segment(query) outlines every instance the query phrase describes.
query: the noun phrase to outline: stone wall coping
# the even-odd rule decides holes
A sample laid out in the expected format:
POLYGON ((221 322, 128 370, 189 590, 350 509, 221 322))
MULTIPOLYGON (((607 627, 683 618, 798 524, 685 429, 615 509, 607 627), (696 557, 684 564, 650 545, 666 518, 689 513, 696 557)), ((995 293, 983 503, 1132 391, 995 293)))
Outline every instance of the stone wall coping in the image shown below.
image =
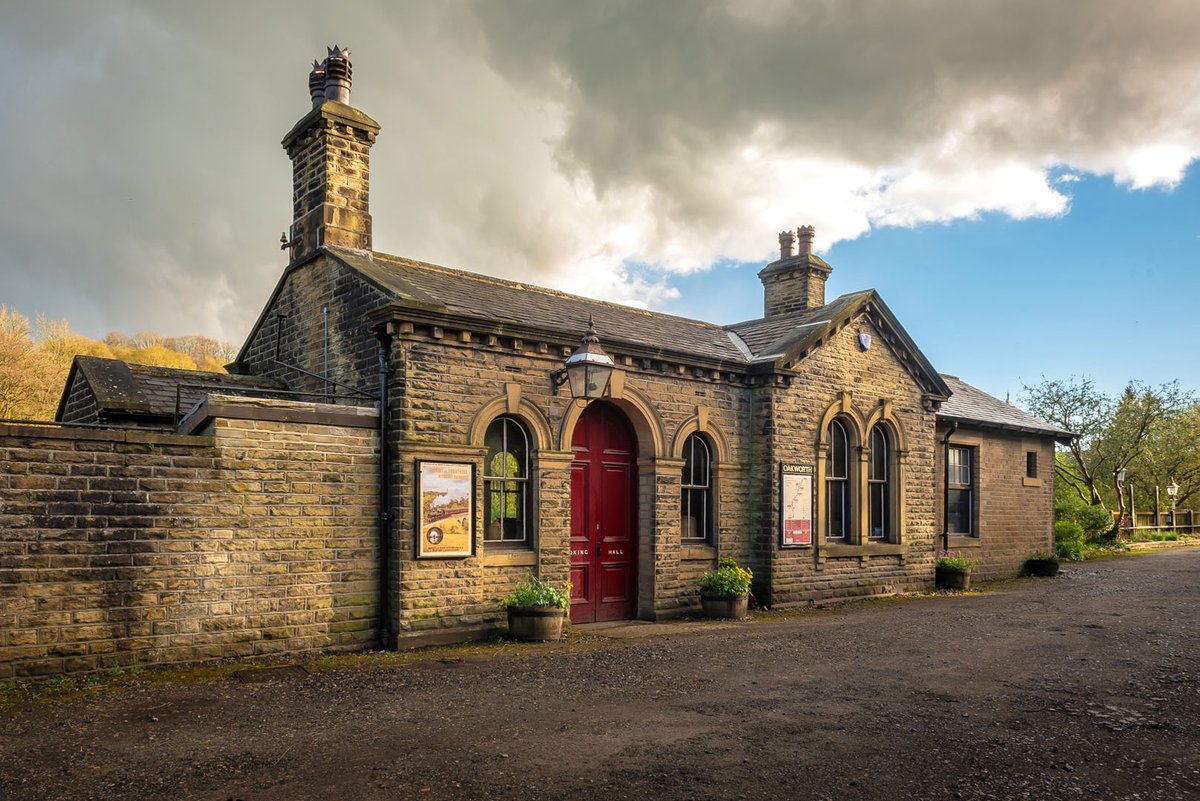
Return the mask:
POLYGON ((137 444, 172 445, 199 447, 212 447, 215 443, 215 438, 210 436, 201 436, 134 429, 82 427, 48 422, 47 425, 0 423, 0 437, 21 437, 45 439, 120 442, 137 444))
POLYGON ((189 434, 200 429, 210 421, 217 418, 311 424, 355 428, 376 428, 378 424, 378 412, 376 406, 356 406, 228 395, 211 394, 207 396, 182 419, 179 428, 181 434, 189 434))

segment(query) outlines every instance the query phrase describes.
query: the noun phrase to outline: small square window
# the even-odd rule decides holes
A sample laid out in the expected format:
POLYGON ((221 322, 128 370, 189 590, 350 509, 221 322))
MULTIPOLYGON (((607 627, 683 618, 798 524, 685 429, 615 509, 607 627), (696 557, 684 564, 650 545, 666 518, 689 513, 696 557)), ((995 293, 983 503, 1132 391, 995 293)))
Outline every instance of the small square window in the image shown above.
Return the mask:
POLYGON ((1026 478, 1037 478, 1038 473, 1037 472, 1038 467, 1037 462, 1037 452, 1027 452, 1026 467, 1026 478))

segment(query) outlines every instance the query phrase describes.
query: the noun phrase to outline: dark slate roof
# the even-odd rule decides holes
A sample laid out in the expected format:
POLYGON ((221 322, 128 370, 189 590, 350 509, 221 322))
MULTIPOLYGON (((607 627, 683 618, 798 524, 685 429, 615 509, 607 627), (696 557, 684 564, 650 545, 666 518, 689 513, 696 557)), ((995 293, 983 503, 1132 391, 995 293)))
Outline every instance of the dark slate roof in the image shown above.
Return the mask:
POLYGON ((255 390, 255 394, 287 390, 286 386, 277 379, 150 366, 128 363, 120 360, 76 355, 67 384, 67 393, 72 386, 75 372, 81 371, 96 398, 100 413, 140 416, 173 417, 176 413, 176 392, 179 387, 179 413, 185 413, 210 392, 219 391, 235 394, 240 391, 255 390))
POLYGON ((824 334, 833 322, 848 313, 873 295, 872 289, 841 296, 821 307, 791 314, 752 320, 731 325, 727 328, 739 336, 757 360, 778 356, 793 348, 802 341, 818 338, 824 334))
POLYGON ((622 342, 657 351, 681 353, 713 360, 746 362, 744 354, 723 326, 578 296, 531 285, 448 268, 384 254, 325 247, 331 255, 401 301, 498 323, 560 331, 575 337, 581 334, 591 314, 603 342, 622 342))
POLYGON ((1066 441, 1074 436, 1071 432, 1047 423, 1020 409, 966 383, 956 377, 943 374, 942 377, 953 393, 942 405, 937 415, 939 420, 948 420, 988 427, 1049 436, 1066 441))
POLYGON ((514 334, 526 328, 578 336, 590 315, 603 342, 658 354, 671 354, 749 367, 802 353, 863 309, 870 309, 921 385, 934 396, 943 397, 949 393, 942 380, 873 289, 845 295, 820 308, 792 315, 753 320, 724 326, 587 298, 544 288, 379 253, 325 246, 324 251, 408 308, 489 321, 499 326, 511 326, 514 334))

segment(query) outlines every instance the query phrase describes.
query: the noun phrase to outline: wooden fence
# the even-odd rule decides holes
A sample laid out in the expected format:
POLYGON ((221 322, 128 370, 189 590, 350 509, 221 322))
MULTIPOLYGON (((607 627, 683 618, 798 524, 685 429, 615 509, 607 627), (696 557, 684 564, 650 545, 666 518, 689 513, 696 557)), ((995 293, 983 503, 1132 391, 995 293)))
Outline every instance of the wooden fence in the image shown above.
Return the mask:
POLYGON ((1189 509, 1181 509, 1176 511, 1140 512, 1136 511, 1132 514, 1127 516, 1122 531, 1127 534, 1137 531, 1176 531, 1182 534, 1200 534, 1200 524, 1198 524, 1196 511, 1189 509))

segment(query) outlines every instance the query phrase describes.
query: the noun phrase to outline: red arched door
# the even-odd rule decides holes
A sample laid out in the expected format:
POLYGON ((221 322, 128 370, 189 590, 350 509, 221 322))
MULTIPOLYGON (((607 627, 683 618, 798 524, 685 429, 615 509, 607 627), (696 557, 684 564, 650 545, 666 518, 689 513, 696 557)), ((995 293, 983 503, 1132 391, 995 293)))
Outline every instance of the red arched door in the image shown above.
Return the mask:
POLYGON ((606 402, 593 402, 580 416, 572 437, 573 460, 571 475, 571 565, 572 597, 571 622, 580 623, 633 618, 636 614, 637 592, 636 437, 628 421, 616 407, 606 402))

